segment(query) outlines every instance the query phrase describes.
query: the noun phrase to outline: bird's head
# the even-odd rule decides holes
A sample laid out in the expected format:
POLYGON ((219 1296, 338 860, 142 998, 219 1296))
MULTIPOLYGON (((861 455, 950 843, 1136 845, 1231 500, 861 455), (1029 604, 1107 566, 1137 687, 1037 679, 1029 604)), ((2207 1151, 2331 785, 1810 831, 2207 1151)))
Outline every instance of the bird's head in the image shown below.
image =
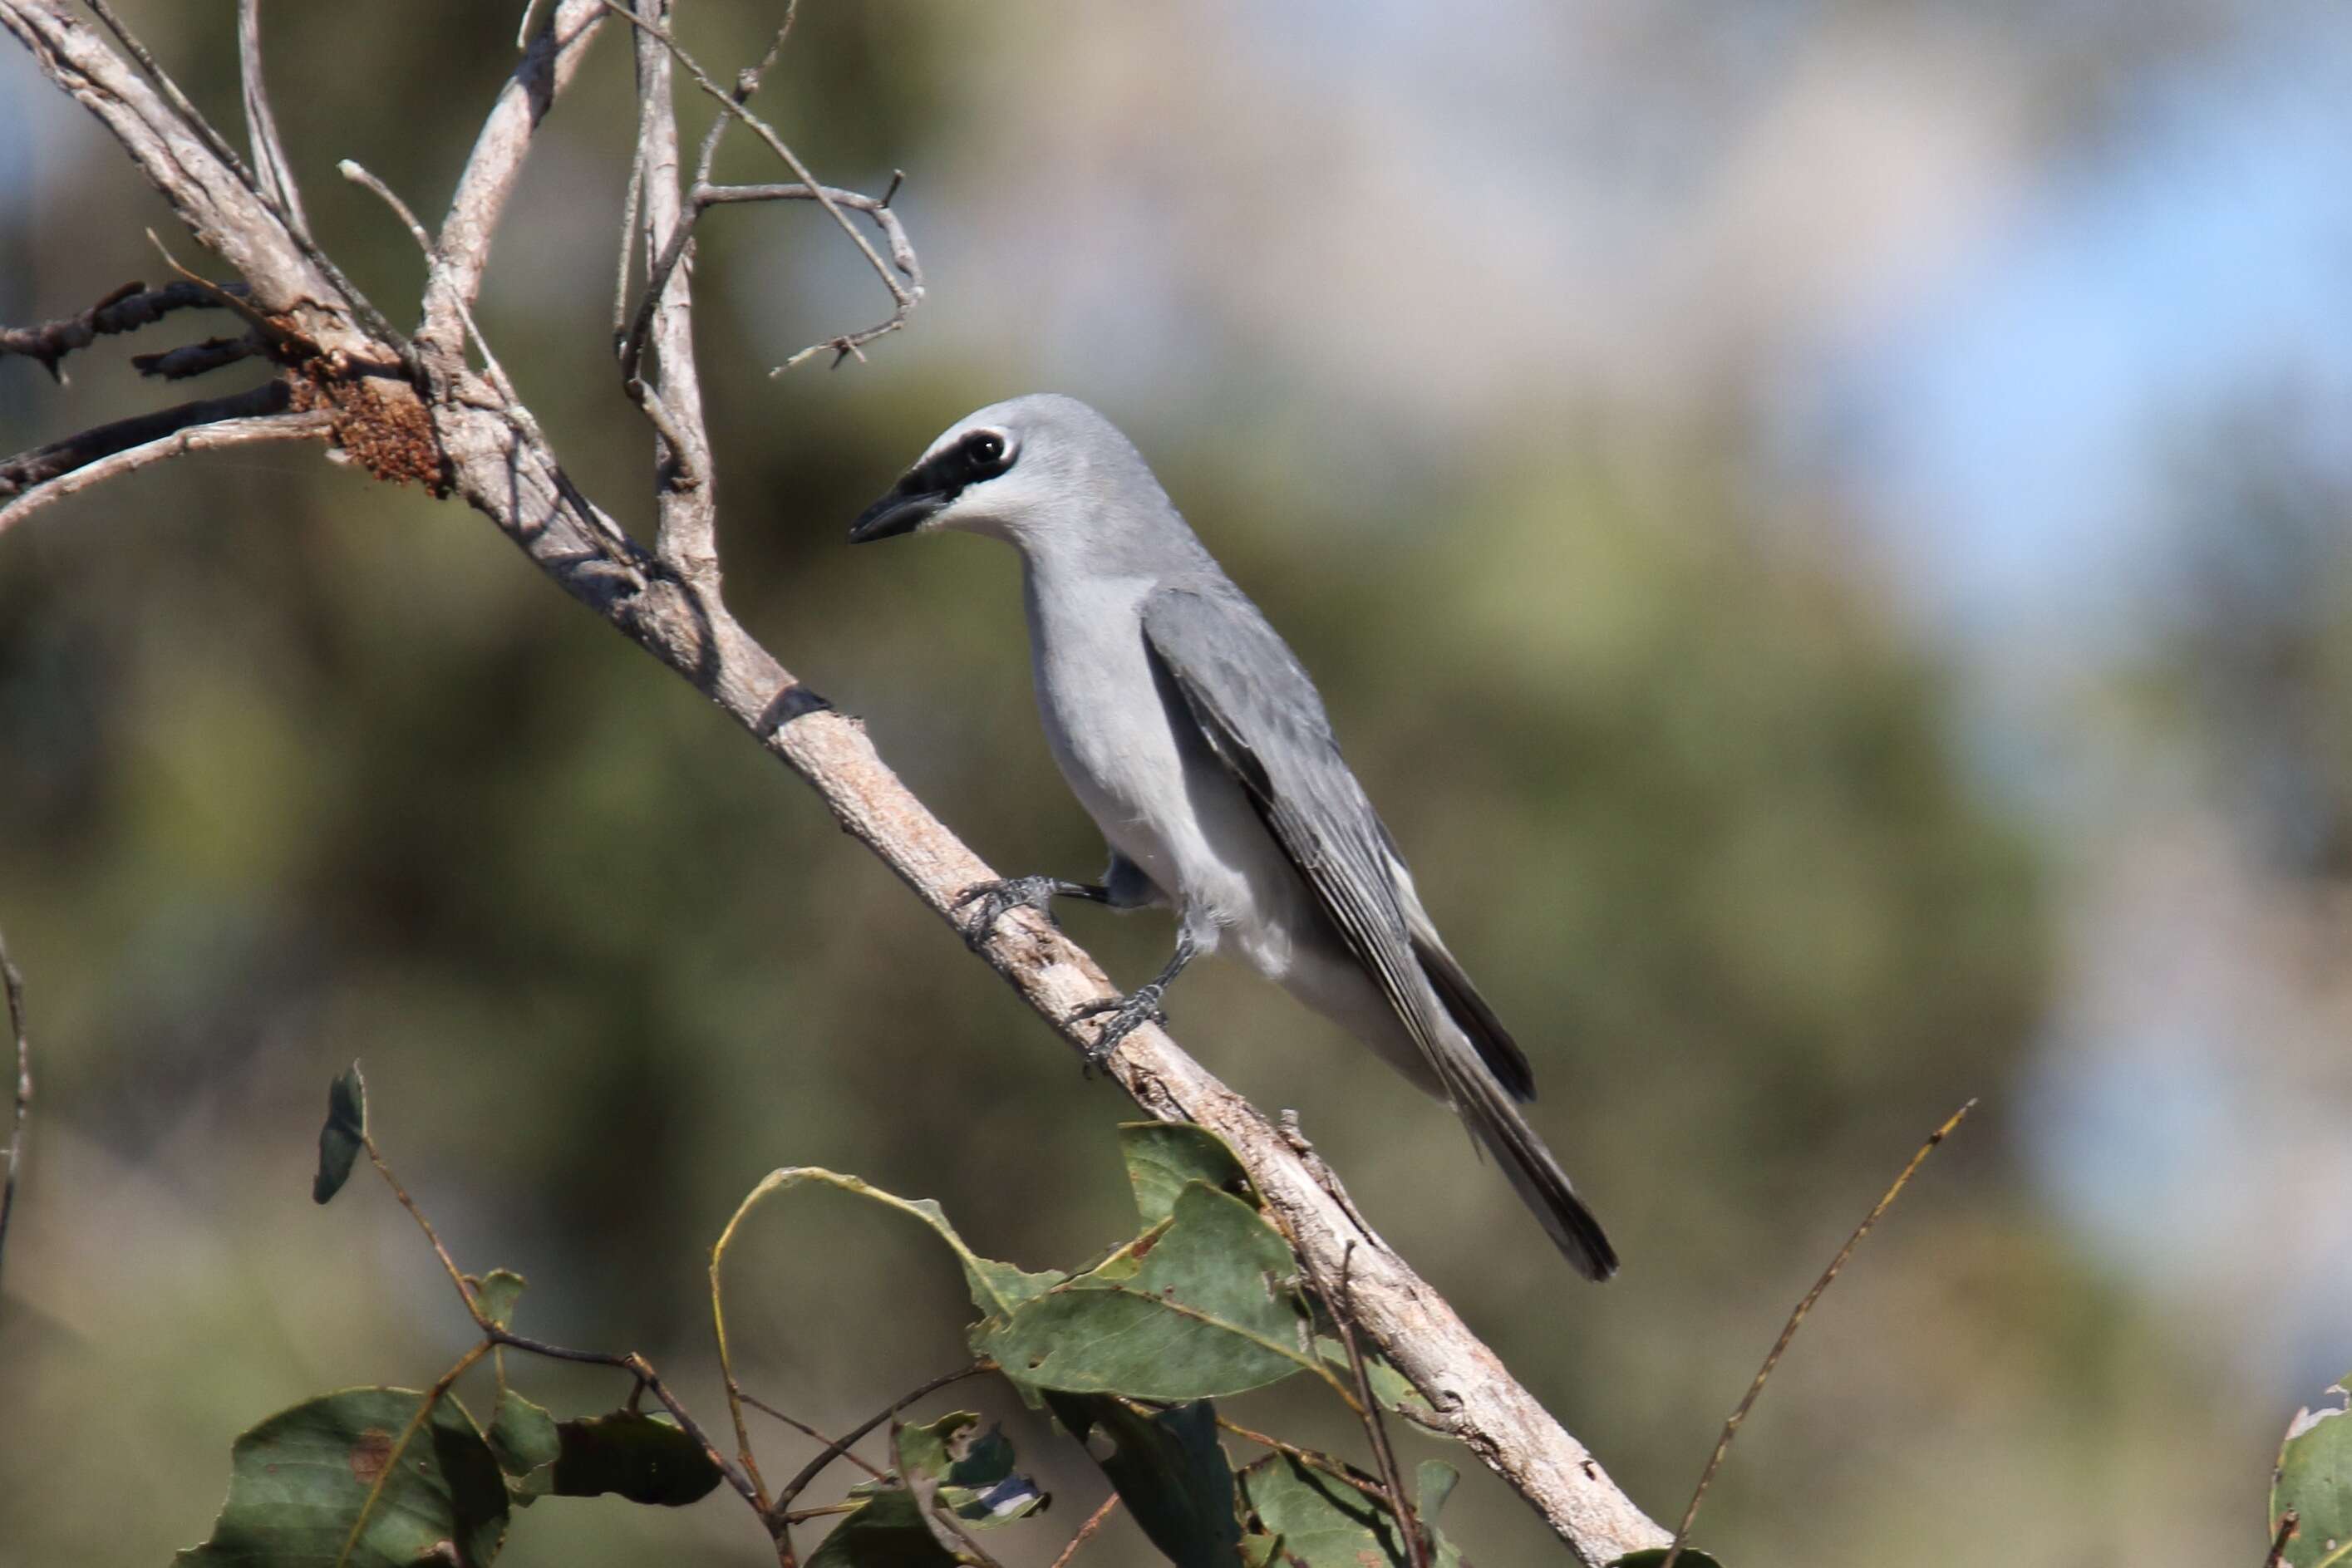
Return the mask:
POLYGON ((1147 465, 1123 434, 1092 408, 1070 397, 1048 393, 1027 395, 988 406, 964 418, 942 434, 888 492, 862 513, 849 531, 851 542, 861 543, 918 532, 954 529, 1000 538, 1033 556, 1072 546, 1098 550, 1146 544, 1174 522, 1173 535, 1189 543, 1190 537, 1147 465))

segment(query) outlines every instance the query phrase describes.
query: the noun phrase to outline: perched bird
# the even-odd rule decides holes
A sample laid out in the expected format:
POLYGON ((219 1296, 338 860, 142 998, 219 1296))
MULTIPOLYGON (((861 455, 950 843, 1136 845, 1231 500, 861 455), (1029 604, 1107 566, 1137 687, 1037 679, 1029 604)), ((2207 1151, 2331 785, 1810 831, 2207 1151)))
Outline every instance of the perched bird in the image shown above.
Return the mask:
POLYGON ((1317 689, 1296 656, 1194 535, 1129 440, 1093 408, 1066 396, 1038 393, 989 406, 955 423, 850 529, 853 543, 950 528, 1007 541, 1022 555, 1036 695, 1048 743, 1066 779, 1107 840, 1111 859, 1099 886, 1034 875, 966 890, 982 934, 1009 909, 1076 896, 1122 909, 1164 904, 1178 916, 1176 952, 1161 973, 1129 997, 1083 1010, 1106 1016, 1094 1048, 1098 1060, 1159 1009, 1166 988, 1195 956, 1230 942, 1263 973, 1363 1040, 1420 1088, 1448 1102, 1486 1145, 1566 1258, 1589 1279, 1609 1278, 1618 1260, 1601 1228, 1516 1105, 1534 1096, 1529 1063, 1434 930, 1399 850, 1339 752, 1317 689))

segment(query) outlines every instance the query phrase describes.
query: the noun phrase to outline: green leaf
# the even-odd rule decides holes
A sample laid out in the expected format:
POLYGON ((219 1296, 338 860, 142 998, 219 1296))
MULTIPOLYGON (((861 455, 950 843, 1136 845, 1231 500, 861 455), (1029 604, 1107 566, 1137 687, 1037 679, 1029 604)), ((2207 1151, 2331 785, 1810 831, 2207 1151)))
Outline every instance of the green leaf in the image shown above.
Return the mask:
POLYGON ((1171 1216, 1177 1197, 1188 1183, 1194 1181, 1256 1203, 1243 1166, 1223 1141, 1206 1130, 1189 1124, 1148 1122, 1122 1124, 1118 1131, 1137 1207, 1147 1228, 1171 1216))
POLYGON ((2292 1568, 2338 1568, 2352 1562, 2352 1416, 2341 1407, 2301 1411, 2289 1427, 2278 1462, 2269 1514, 2273 1537, 2285 1511, 2293 1508, 2299 1515, 2297 1533, 2287 1544, 2284 1561, 2292 1568))
POLYGON ((666 1416, 624 1410, 600 1416, 559 1423, 561 1452, 553 1466, 552 1492, 561 1496, 585 1497, 611 1493, 642 1504, 676 1507, 698 1501, 720 1483, 722 1474, 698 1443, 666 1416))
POLYGON ((508 1498, 497 1463, 480 1433, 455 1400, 445 1396, 412 1434, 425 1396, 415 1390, 361 1387, 321 1396, 276 1415, 238 1437, 233 1448, 229 1492, 208 1542, 176 1554, 178 1568, 314 1568, 341 1560, 348 1541, 351 1568, 408 1568, 453 1542, 467 1564, 488 1568, 502 1542, 508 1521, 508 1498))
POLYGON ((1240 1550, 1242 1568, 1278 1568, 1283 1543, 1281 1536, 1251 1533, 1244 1538, 1240 1550))
MULTIPOLYGON (((1667 1548, 1647 1548, 1625 1554, 1609 1563, 1606 1568, 1662 1568, 1668 1554, 1667 1548)), ((1703 1551, 1685 1546, 1676 1560, 1677 1565, 1689 1564, 1693 1568, 1722 1568, 1717 1560, 1703 1551)))
POLYGON ((1293 1285, 1297 1267, 1286 1243, 1243 1201, 1194 1181, 1177 1197, 1171 1219, 1114 1255, 1097 1269, 1067 1281, 1021 1305, 1002 1322, 982 1324, 972 1343, 1018 1385, 1075 1393, 1110 1393, 1178 1402, 1231 1395, 1274 1382, 1303 1368, 1320 1369, 1293 1285))
POLYGON ((761 1181, 744 1199, 728 1228, 730 1233, 747 1211, 770 1195, 807 1184, 825 1185, 859 1196, 916 1218, 932 1229, 954 1251, 964 1270, 971 1300, 985 1317, 1000 1317, 1064 1280, 1058 1271, 1031 1273, 1010 1264, 978 1256, 962 1241, 935 1200, 903 1198, 875 1187, 861 1179, 817 1167, 793 1167, 775 1170, 761 1181))
POLYGON ((543 1408, 509 1388, 499 1390, 486 1440, 505 1479, 511 1501, 525 1507, 554 1489, 553 1467, 562 1452, 560 1429, 551 1415, 543 1408))
MULTIPOLYGON (((1377 1352, 1359 1345, 1365 1364, 1366 1378, 1376 1399, 1396 1412, 1419 1422, 1433 1422, 1436 1418, 1434 1407, 1393 1364, 1377 1352)), ((1342 1341, 1328 1334, 1319 1334, 1315 1343, 1324 1361, 1344 1375, 1353 1376, 1342 1341)))
MULTIPOLYGON (((1379 1501, 1334 1477, 1306 1467, 1286 1455, 1275 1454, 1252 1464, 1241 1473, 1240 1481, 1248 1505, 1266 1531, 1283 1538, 1283 1561, 1309 1568, 1375 1568, 1381 1564, 1408 1568, 1411 1562, 1397 1521, 1379 1501)), ((1459 1568, 1459 1552, 1424 1521, 1433 1568, 1459 1568)))
POLYGON ((1415 1507, 1417 1513, 1425 1524, 1433 1526, 1460 1479, 1460 1473, 1453 1465, 1441 1460, 1431 1459, 1421 1462, 1417 1469, 1415 1507))
POLYGON ((923 1517, 919 1501, 912 1492, 901 1487, 874 1492, 845 1517, 806 1561, 806 1568, 956 1568, 958 1558, 940 1543, 923 1517))
POLYGON ((1149 1413, 1106 1396, 1048 1395, 1047 1403, 1058 1421, 1087 1447, 1148 1539, 1177 1568, 1231 1568, 1242 1540, 1234 1475, 1217 1434, 1213 1405, 1204 1400, 1149 1413))
POLYGON ((497 1269, 478 1279, 467 1275, 468 1282, 475 1291, 477 1301, 486 1316, 500 1328, 510 1328, 515 1308, 528 1282, 523 1276, 504 1269, 497 1269))
POLYGON ((365 1087, 356 1061, 330 1086, 328 1114, 320 1133, 320 1157, 312 1191, 314 1202, 324 1206, 345 1186, 364 1142, 366 1128, 365 1087))

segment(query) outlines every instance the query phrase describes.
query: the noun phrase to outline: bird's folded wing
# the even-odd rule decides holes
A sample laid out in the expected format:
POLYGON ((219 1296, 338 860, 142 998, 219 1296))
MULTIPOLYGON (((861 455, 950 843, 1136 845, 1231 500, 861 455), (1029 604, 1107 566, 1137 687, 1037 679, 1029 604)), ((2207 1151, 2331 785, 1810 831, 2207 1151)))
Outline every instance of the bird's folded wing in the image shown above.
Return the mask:
POLYGON ((1238 782, 1349 950, 1397 1012, 1457 1104, 1464 1099, 1464 1061, 1444 1030, 1441 1001, 1426 982, 1392 872, 1387 835, 1368 799, 1339 753, 1313 683, 1282 640, 1235 589, 1163 587, 1145 600, 1142 621, 1148 646, 1212 749, 1238 782))

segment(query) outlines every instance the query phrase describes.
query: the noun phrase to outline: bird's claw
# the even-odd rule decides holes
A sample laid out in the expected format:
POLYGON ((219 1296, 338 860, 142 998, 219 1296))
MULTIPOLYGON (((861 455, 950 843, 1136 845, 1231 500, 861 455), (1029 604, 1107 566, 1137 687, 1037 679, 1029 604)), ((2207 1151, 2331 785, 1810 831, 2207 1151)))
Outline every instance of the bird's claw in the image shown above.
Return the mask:
POLYGON ((1000 918, 1015 908, 1028 908, 1043 915, 1049 925, 1056 925, 1050 908, 1051 900, 1062 889, 1059 880, 1044 874, 977 883, 961 890, 949 906, 951 913, 960 912, 969 904, 979 904, 978 913, 960 926, 967 945, 976 951, 985 944, 1000 918))
POLYGON ((1087 1076, 1097 1069, 1108 1070, 1108 1060, 1128 1035, 1147 1022, 1164 1026, 1168 1018, 1160 1005, 1164 987, 1156 982, 1148 983, 1129 996, 1084 1004, 1068 1014, 1065 1021, 1072 1024, 1091 1018, 1104 1018, 1093 1040, 1082 1044, 1087 1076))

